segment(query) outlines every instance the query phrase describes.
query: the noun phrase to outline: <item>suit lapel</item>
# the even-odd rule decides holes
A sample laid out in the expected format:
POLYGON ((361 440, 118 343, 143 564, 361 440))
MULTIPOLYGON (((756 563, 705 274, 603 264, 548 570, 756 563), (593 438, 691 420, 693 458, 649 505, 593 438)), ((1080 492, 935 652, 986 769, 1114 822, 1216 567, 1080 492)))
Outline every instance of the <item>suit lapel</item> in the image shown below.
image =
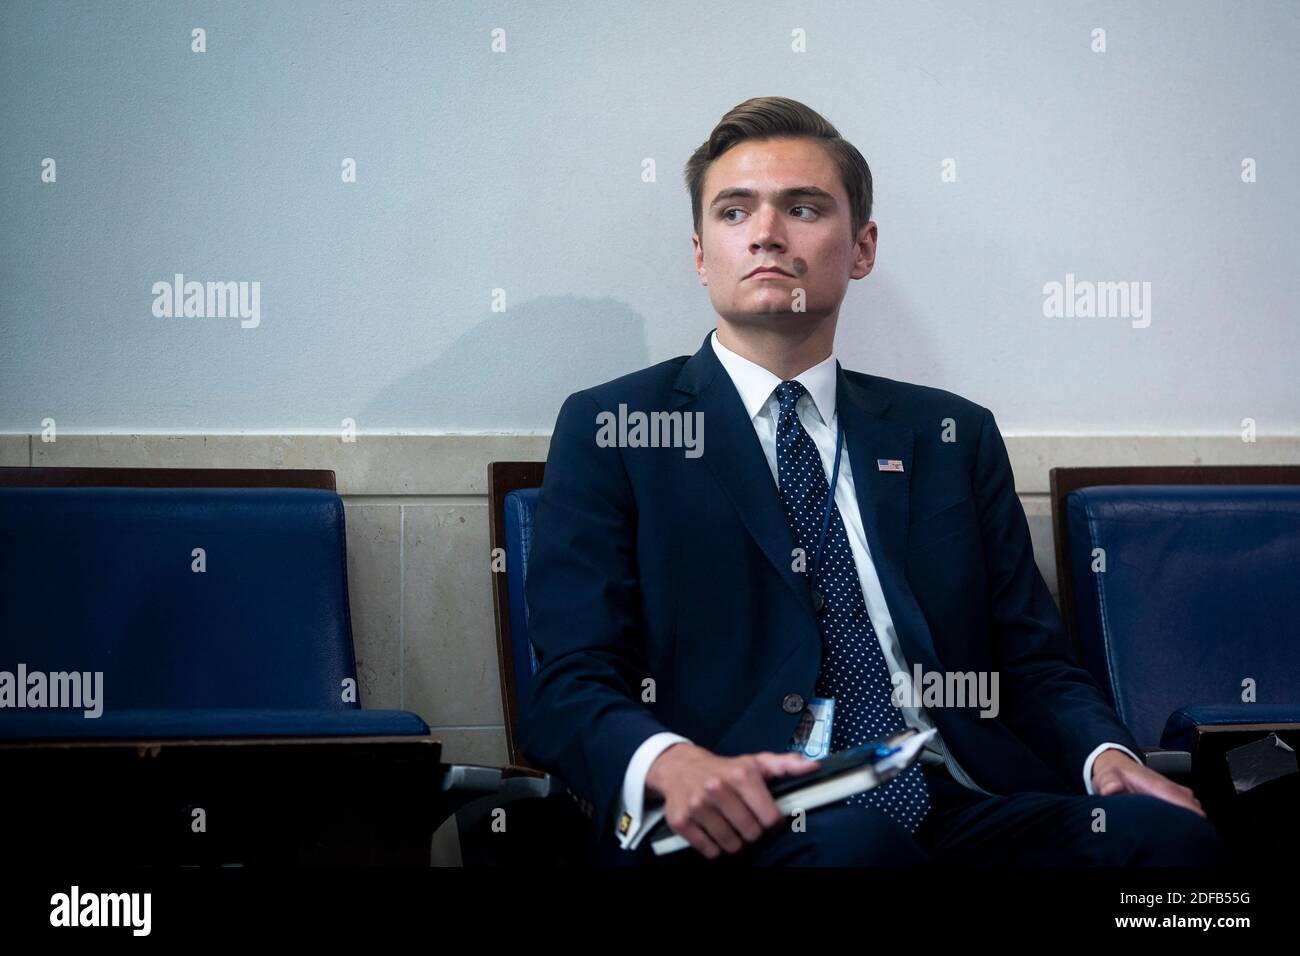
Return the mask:
POLYGON ((890 402, 851 382, 837 362, 836 409, 845 430, 845 443, 853 473, 857 500, 874 561, 885 565, 895 572, 902 566, 907 542, 914 433, 909 426, 885 421, 881 416, 890 402), (883 471, 878 463, 882 460, 902 461, 902 471, 883 471))
POLYGON ((805 576, 793 570, 795 542, 764 452, 738 392, 723 368, 706 336, 703 346, 685 365, 675 384, 674 403, 678 406, 693 402, 694 410, 702 412, 707 438, 703 460, 737 511, 742 522, 779 574, 809 613, 813 613, 809 586, 805 576))
POLYGON ((908 664, 920 663, 928 669, 937 668, 938 662, 929 627, 906 579, 906 549, 908 539, 911 479, 913 472, 914 430, 908 425, 886 421, 881 416, 891 401, 862 385, 852 382, 837 363, 837 414, 845 428, 845 443, 852 469, 856 497, 872 557, 908 664), (882 463, 901 462, 902 471, 882 470, 882 463))
MULTIPOLYGON (((882 419, 891 402, 870 388, 851 382, 837 362, 837 414, 845 429, 845 448, 854 479, 856 497, 872 557, 907 661, 935 670, 939 666, 928 624, 905 578, 905 564, 913 467, 914 431, 910 426, 882 419), (881 471, 878 461, 901 460, 903 471, 881 471)), ((703 414, 708 438, 702 458, 736 509, 741 520, 778 573, 810 615, 815 618, 807 576, 792 569, 795 542, 767 461, 740 397, 706 337, 700 350, 686 362, 674 386, 674 408, 690 404, 703 414)))

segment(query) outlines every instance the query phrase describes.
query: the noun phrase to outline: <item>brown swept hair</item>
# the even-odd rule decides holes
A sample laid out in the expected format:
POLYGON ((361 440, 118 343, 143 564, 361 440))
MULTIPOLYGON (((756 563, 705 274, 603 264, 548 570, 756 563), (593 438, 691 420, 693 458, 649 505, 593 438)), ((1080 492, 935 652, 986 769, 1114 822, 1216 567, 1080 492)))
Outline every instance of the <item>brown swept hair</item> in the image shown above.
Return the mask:
POLYGON ((780 137, 805 137, 814 139, 826 152, 836 167, 848 195, 851 215, 851 241, 870 219, 873 202, 872 176, 868 164, 857 148, 841 137, 835 127, 813 109, 795 100, 784 97, 770 96, 748 99, 728 111, 714 128, 705 142, 698 147, 687 162, 684 173, 691 199, 694 229, 702 240, 703 187, 706 174, 713 161, 735 145, 748 140, 765 140, 780 137))

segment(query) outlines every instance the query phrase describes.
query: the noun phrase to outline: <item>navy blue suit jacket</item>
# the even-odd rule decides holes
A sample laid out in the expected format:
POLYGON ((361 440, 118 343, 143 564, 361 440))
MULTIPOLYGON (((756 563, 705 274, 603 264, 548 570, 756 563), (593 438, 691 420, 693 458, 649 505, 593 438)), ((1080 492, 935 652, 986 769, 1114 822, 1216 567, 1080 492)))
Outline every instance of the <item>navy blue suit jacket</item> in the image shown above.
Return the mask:
MULTIPOLYGON (((529 627, 540 665, 521 719, 521 744, 528 761, 557 775, 590 804, 603 853, 617 847, 614 828, 625 771, 636 748, 652 734, 670 729, 723 756, 785 749, 799 719, 782 705, 788 694, 812 697, 821 655, 821 639, 805 575, 792 569, 795 544, 767 460, 735 387, 706 339, 700 350, 568 396, 556 422, 536 512, 534 541, 526 581, 529 627), (597 414, 630 412, 703 412, 703 453, 692 459, 680 448, 600 447, 597 414), (653 679, 653 700, 645 700, 646 678, 653 679)), ((1091 751, 1107 740, 1141 751, 1086 671, 1075 665, 1058 611, 1035 564, 1030 535, 1002 437, 989 410, 947 391, 839 369, 836 404, 868 542, 909 669, 999 672, 998 717, 979 717, 979 707, 928 709, 952 755, 980 786, 998 795, 1028 790, 1083 794, 1082 766, 1091 751), (903 472, 878 470, 877 459, 901 459, 903 472), (947 418, 956 441, 942 441, 947 418)))

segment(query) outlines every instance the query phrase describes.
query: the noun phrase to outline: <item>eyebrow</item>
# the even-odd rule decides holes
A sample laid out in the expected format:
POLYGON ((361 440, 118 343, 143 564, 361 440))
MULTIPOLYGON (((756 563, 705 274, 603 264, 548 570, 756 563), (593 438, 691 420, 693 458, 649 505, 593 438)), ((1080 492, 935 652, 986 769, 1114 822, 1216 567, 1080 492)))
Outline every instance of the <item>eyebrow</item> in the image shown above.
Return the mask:
MULTIPOLYGON (((776 194, 778 199, 790 200, 800 198, 816 198, 829 205, 835 205, 835 199, 833 195, 822 188, 812 185, 803 185, 782 190, 776 194)), ((717 194, 710 204, 710 209, 728 200, 736 198, 752 199, 757 197, 758 193, 754 190, 742 187, 732 187, 723 190, 717 194)))

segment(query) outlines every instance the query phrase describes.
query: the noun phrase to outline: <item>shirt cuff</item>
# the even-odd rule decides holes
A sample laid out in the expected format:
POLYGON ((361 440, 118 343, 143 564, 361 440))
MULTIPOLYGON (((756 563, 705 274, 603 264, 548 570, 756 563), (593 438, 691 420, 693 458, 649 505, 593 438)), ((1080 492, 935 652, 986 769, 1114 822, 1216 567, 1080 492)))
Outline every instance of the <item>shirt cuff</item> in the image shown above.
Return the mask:
POLYGON ((623 849, 635 849, 643 835, 663 816, 664 810, 662 806, 648 812, 644 806, 647 795, 645 781, 651 766, 661 753, 673 744, 681 742, 692 743, 688 738, 668 731, 651 735, 640 745, 631 758, 625 773, 621 804, 616 826, 619 842, 623 849))
POLYGON ((1086 793, 1090 795, 1094 793, 1091 783, 1091 771, 1096 758, 1107 749, 1117 749, 1132 757, 1139 765, 1144 765, 1144 761, 1126 747, 1119 744, 1106 742, 1100 745, 1089 755, 1085 762, 1083 769, 1084 784, 1086 793))

